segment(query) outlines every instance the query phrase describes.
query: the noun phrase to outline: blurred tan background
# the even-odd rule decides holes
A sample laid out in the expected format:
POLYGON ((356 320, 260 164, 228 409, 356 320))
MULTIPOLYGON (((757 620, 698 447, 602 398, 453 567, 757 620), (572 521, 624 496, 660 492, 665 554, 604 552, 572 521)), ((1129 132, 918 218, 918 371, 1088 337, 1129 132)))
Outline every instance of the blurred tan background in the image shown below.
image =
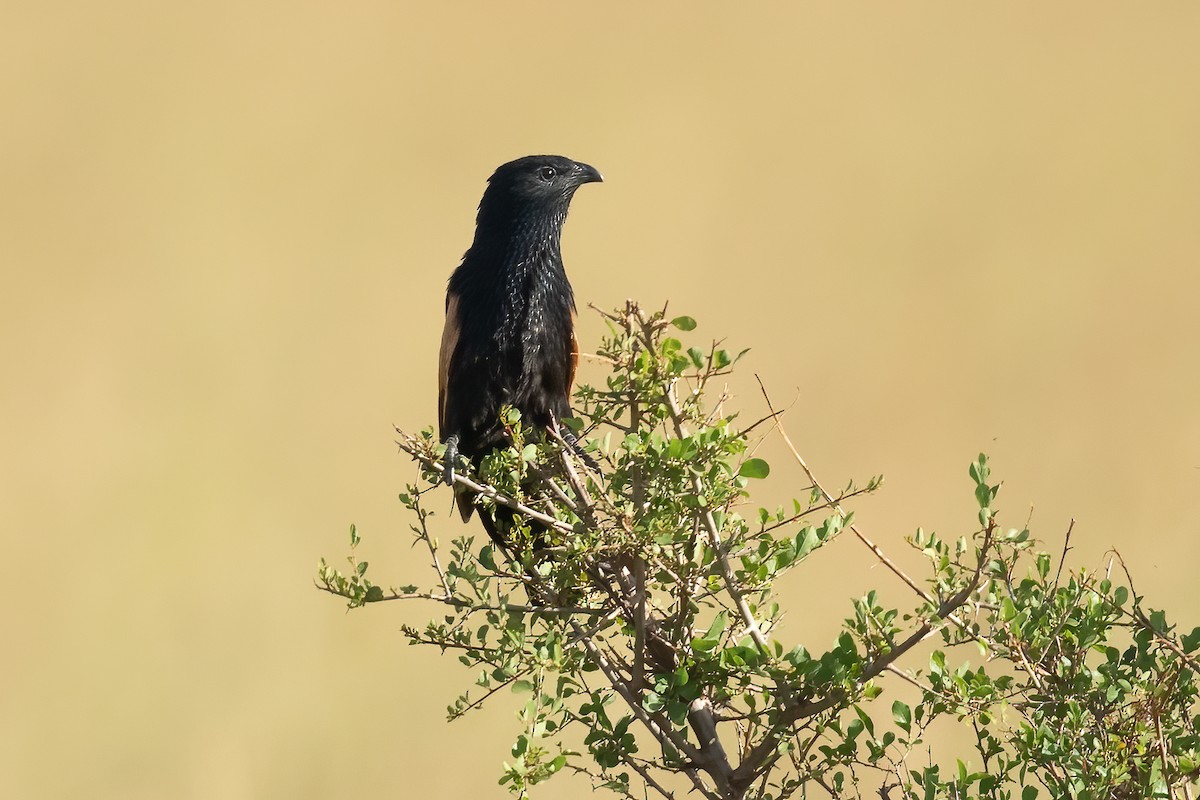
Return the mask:
MULTIPOLYGON (((699 318, 698 335, 753 348, 736 389, 747 416, 764 412, 750 376, 756 371, 785 406, 790 434, 829 484, 886 473, 884 491, 858 505, 859 520, 892 553, 919 524, 957 535, 974 520, 966 465, 981 448, 993 456, 1007 523, 1019 526, 1034 505, 1033 530, 1054 549, 1075 516, 1073 563, 1103 567, 1108 547, 1122 548, 1144 593, 1189 629, 1200 621, 1193 573, 1200 557, 1200 274, 1200 6, 1190 3, 918 4, 460 4, 223 2, 187 5, 121 1, 8 5, 0 14, 0 447, 0 505, 5 576, 0 584, 0 769, 6 798, 184 798, 503 797, 495 783, 515 726, 508 697, 474 719, 446 726, 444 707, 471 680, 452 657, 406 647, 396 629, 438 610, 390 604, 351 614, 311 586, 317 558, 344 556, 349 522, 357 522, 377 580, 420 581, 426 569, 395 496, 415 470, 392 446, 392 423, 414 430, 432 423, 443 283, 468 245, 483 180, 497 164, 525 153, 560 152, 599 166, 608 181, 578 194, 564 242, 578 300, 610 308, 630 296, 699 318)), ((846 538, 790 579, 787 636, 814 649, 826 645, 854 593, 896 583, 846 538)), ((778 443, 767 444, 775 471, 762 496, 772 504, 800 482, 778 443)), ((581 339, 594 345, 601 327, 585 312, 581 339)))

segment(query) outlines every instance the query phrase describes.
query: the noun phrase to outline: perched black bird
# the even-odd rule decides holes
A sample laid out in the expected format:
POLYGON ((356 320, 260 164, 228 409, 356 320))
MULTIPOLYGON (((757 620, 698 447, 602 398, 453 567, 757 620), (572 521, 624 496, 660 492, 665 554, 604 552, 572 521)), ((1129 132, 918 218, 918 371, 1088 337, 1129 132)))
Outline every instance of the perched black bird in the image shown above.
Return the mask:
MULTIPOLYGON (((449 280, 439 366, 439 420, 441 440, 446 443, 445 480, 451 484, 458 455, 466 456, 477 468, 484 454, 508 443, 498 415, 502 404, 519 409, 523 423, 554 431, 571 412, 569 401, 579 352, 574 333, 575 303, 561 257, 561 233, 573 195, 580 185, 603 180, 595 168, 560 156, 539 155, 521 158, 499 167, 491 177, 479 205, 474 242, 449 280)), ((499 506, 494 520, 481 511, 480 518, 492 539, 502 546, 513 515, 499 506)), ((472 515, 474 497, 460 488, 456 500, 464 522, 472 515)))

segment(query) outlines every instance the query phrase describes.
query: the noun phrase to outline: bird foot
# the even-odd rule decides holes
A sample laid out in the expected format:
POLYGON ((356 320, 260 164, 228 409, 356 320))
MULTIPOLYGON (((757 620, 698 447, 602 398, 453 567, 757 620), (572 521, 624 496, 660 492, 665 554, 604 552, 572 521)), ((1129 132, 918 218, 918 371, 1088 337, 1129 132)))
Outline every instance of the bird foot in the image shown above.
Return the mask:
POLYGON ((459 457, 458 444, 460 439, 456 434, 446 439, 443 459, 444 463, 443 479, 445 484, 449 486, 454 484, 455 469, 455 465, 459 457))
POLYGON ((589 469, 599 474, 600 470, 598 463, 595 460, 583 447, 573 432, 564 425, 560 427, 560 435, 562 439, 589 469))

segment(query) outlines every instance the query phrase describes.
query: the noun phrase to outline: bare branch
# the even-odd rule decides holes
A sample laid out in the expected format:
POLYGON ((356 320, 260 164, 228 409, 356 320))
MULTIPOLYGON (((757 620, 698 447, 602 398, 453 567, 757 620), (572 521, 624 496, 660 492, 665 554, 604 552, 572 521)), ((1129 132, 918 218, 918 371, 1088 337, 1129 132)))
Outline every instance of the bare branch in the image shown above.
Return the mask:
POLYGON ((1071 518, 1068 528, 1066 532, 1060 562, 1056 574, 1054 584, 1057 585, 1061 576, 1067 554, 1070 549, 1070 542, 1073 529, 1075 523, 1075 519, 1071 518))
MULTIPOLYGON (((812 484, 820 493, 827 503, 831 504, 844 518, 845 513, 834 497, 824 488, 792 442, 783 425, 780 416, 775 410, 760 376, 756 375, 756 379, 769 410, 775 417, 775 424, 783 440, 812 484)), ((898 566, 873 542, 860 531, 855 524, 850 524, 849 528, 855 535, 877 558, 881 562, 927 602, 933 604, 935 599, 925 589, 898 566)))

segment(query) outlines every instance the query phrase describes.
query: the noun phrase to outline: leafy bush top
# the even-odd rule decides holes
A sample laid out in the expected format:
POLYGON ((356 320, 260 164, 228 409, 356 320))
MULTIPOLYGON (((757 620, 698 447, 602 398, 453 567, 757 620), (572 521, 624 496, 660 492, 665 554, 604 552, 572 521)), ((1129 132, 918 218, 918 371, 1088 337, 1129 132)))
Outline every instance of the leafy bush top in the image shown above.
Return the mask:
POLYGON ((881 485, 881 477, 832 495, 795 454, 811 482, 788 508, 752 509, 748 489, 770 473, 768 463, 750 455, 750 434, 782 429, 776 413, 741 428, 715 389, 740 358, 719 346, 688 347, 678 336, 697 327, 692 318, 647 314, 631 303, 605 317, 610 329, 595 357, 610 368, 603 387, 579 387, 573 424, 603 468, 597 476, 560 439, 523 428, 515 410, 504 411, 512 446, 488 456, 478 474, 456 480, 480 493, 479 505, 513 507, 520 523, 508 554, 464 534, 443 548, 422 496, 438 489, 443 449, 429 429, 416 436, 400 432, 400 447, 417 461, 422 477, 399 496, 413 516, 412 533, 430 554, 433 585, 383 588, 352 553, 346 574, 321 561, 317 584, 357 607, 386 600, 423 599, 444 605, 444 615, 404 632, 411 642, 453 653, 474 677, 475 687, 449 705, 449 719, 462 717, 507 687, 523 697, 518 732, 499 782, 520 796, 565 770, 589 775, 595 786, 627 796, 783 799, 792 796, 915 798, 1189 798, 1200 770, 1195 690, 1200 628, 1180 636, 1162 612, 1145 609, 1130 580, 1065 568, 1066 542, 1058 559, 1039 549, 1027 528, 1001 528, 986 455, 969 466, 979 516, 962 535, 949 539, 919 530, 907 541, 928 560, 921 580, 904 573, 854 525, 844 503, 881 485), (826 652, 813 653, 773 637, 781 612, 773 590, 790 570, 810 568, 824 545, 848 532, 865 544, 864 557, 881 561, 914 592, 910 608, 885 607, 874 590, 851 602, 841 633, 826 652), (928 753, 926 732, 939 719, 959 726, 976 755, 947 766, 928 753), (876 701, 895 680, 915 686, 918 703, 876 701), (939 641, 927 663, 916 663, 910 650, 929 637, 939 641))

